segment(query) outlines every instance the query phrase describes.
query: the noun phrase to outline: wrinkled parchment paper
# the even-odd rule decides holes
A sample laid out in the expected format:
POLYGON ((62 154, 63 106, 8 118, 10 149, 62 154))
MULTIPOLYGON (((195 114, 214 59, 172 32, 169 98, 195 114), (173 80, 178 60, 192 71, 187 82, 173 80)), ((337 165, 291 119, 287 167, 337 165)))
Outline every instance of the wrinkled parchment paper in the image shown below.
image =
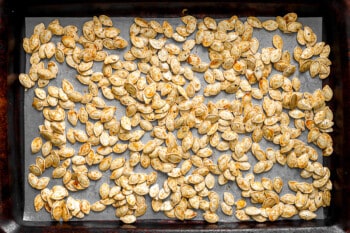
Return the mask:
MULTIPOLYGON (((36 110, 31 106, 34 94, 34 88, 26 91, 24 103, 25 129, 25 143, 24 147, 25 155, 25 178, 25 202, 23 220, 28 221, 52 221, 50 214, 43 209, 36 213, 33 204, 34 197, 40 192, 32 188, 27 182, 28 168, 30 164, 35 163, 35 157, 41 154, 32 154, 30 148, 31 141, 39 135, 38 126, 44 123, 44 119, 42 113, 36 110)), ((296 33, 284 34, 278 30, 271 32, 255 28, 253 36, 257 38, 260 42, 259 53, 263 47, 272 47, 272 35, 279 34, 284 40, 284 50, 288 50, 292 56, 294 47, 297 45, 296 38, 296 33)), ((255 175, 255 180, 259 180, 264 176, 272 179, 277 176, 284 178, 284 186, 280 195, 290 192, 287 184, 288 180, 302 180, 299 169, 291 169, 286 165, 283 167, 276 163, 269 172, 255 175)), ((99 194, 99 187, 104 182, 114 186, 114 182, 109 179, 110 171, 107 171, 99 181, 91 181, 88 189, 77 192, 69 192, 72 197, 80 199, 87 199, 91 204, 100 199, 99 194)), ((83 93, 87 91, 87 87, 82 85, 75 79, 76 71, 65 64, 60 64, 56 62, 59 66, 59 72, 57 78, 50 81, 50 85, 61 87, 61 82, 63 78, 67 79, 74 84, 75 89, 83 93)), ((322 86, 321 80, 317 78, 311 79, 308 72, 300 73, 297 71, 292 77, 296 76, 300 78, 301 84, 301 92, 310 92, 322 86)), ((103 212, 91 212, 82 219, 74 218, 70 221, 98 220, 117 220, 114 207, 108 206, 103 212)), ((129 41, 129 28, 134 18, 129 18, 113 17, 113 25, 121 30, 120 36, 129 41)), ((230 181, 225 185, 221 186, 216 183, 214 190, 219 193, 221 200, 223 200, 223 192, 228 191, 233 193, 236 201, 241 198, 241 192, 235 182, 230 181)), ((314 31, 318 37, 318 41, 322 41, 322 18, 316 18, 299 18, 298 20, 304 25, 310 26, 314 31)), ((31 35, 36 24, 43 23, 47 26, 50 22, 57 18, 35 18, 27 17, 25 24, 25 33, 27 38, 31 35)), ((77 26, 81 35, 83 23, 93 18, 75 18, 58 18, 62 27, 71 24, 77 26)), ((136 219, 168 219, 162 212, 156 213, 152 210, 150 203, 150 198, 146 196, 148 207, 146 214, 136 219)), ((119 121, 124 114, 125 108, 116 100, 110 101, 106 101, 107 105, 113 105, 117 106, 116 116, 119 121)), ((191 51, 200 55, 203 61, 209 61, 207 51, 200 46, 197 46, 191 51)), ((233 216, 225 216, 219 208, 217 212, 221 221, 232 222, 239 221, 233 216)), ((222 92, 215 97, 209 97, 210 100, 215 101, 221 98, 226 98, 231 100, 235 97, 222 92)), ((182 24, 180 18, 166 18, 174 27, 182 24)), ((274 144, 263 140, 259 143, 263 149, 270 147, 277 149, 274 144)), ((119 54, 122 60, 122 54, 131 47, 121 50, 107 50, 109 54, 119 54)), ((144 172, 148 173, 153 170, 151 167, 146 170, 139 165, 135 168, 135 172, 144 172)), ((51 179, 48 189, 57 184, 62 184, 62 179, 51 179)), ((201 94, 206 84, 201 73, 194 73, 202 81, 202 87, 201 94)), ((321 207, 317 212, 317 219, 324 219, 323 209, 321 207)), ((29 60, 30 55, 26 54, 26 68, 25 72, 28 73, 30 66, 29 60)), ((157 183, 162 187, 165 176, 159 174, 157 183)), ((216 162, 218 157, 223 153, 215 150, 212 159, 216 162)), ((249 152, 249 161, 253 167, 257 161, 249 152)), ((101 64, 94 63, 93 71, 101 71, 101 64)), ((43 176, 51 176, 53 168, 49 168, 44 172, 43 176)), ((151 137, 146 133, 142 139, 145 144, 151 137)), ((198 214, 196 220, 202 219, 202 211, 198 209, 198 214)), ((306 141, 306 130, 299 139, 306 141)), ((157 18, 156 20, 161 23, 166 19, 164 18, 157 18)), ((78 150, 80 143, 71 146, 78 150)), ((77 128, 84 129, 82 124, 78 123, 77 128)), ((66 123, 66 130, 71 126, 67 121, 66 123)), ((269 18, 264 17, 258 17, 262 21, 269 18)), ((172 40, 168 39, 167 43, 176 43, 172 40)), ((76 111, 82 105, 76 104, 76 111)), ((240 140, 246 135, 239 135, 240 140)), ((248 198, 246 200, 248 205, 251 205, 248 198)), ((319 156, 319 161, 322 162, 322 156, 319 156)), ((113 158, 121 155, 113 154, 113 158)), ((194 33, 188 38, 194 38, 194 33)), ((252 173, 252 170, 242 174, 252 173)), ((58 38, 52 39, 55 43, 58 38)), ((318 149, 319 155, 323 154, 318 149)), ((92 168, 98 169, 96 165, 92 168)), ((293 58, 292 63, 296 64, 293 58)), ((299 218, 296 215, 294 219, 299 218)), ((127 155, 127 151, 123 156, 127 155)))

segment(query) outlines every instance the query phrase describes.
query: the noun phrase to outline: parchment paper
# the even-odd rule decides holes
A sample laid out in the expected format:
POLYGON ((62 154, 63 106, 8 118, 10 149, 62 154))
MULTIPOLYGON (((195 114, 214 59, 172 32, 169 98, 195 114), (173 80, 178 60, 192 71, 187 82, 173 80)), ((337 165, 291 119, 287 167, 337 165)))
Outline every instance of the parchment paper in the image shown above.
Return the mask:
MULTIPOLYGON (((39 136, 38 126, 44 123, 44 119, 42 113, 36 110, 31 106, 34 94, 34 87, 25 93, 24 109, 25 121, 25 143, 24 147, 25 155, 25 178, 25 202, 23 220, 28 221, 52 221, 50 214, 43 209, 37 213, 34 209, 33 204, 34 197, 40 192, 31 187, 27 182, 28 168, 30 164, 35 163, 35 157, 41 154, 31 154, 30 145, 33 138, 39 136)), ((297 44, 295 37, 297 33, 284 34, 277 30, 272 32, 268 32, 263 29, 254 29, 254 36, 260 41, 259 53, 263 47, 272 47, 272 35, 279 34, 284 40, 284 50, 289 50, 292 56, 294 48, 297 44)), ((288 189, 287 180, 306 180, 301 178, 299 169, 291 169, 286 165, 283 167, 276 163, 269 172, 255 175, 255 180, 259 180, 263 177, 273 178, 280 175, 284 180, 284 186, 280 195, 281 196, 285 193, 293 192, 288 189)), ((77 192, 70 192, 70 195, 75 198, 89 200, 91 204, 100 199, 99 194, 99 187, 104 182, 108 182, 111 186, 115 183, 109 179, 110 172, 108 170, 100 181, 91 181, 88 189, 77 192)), ((50 85, 61 87, 61 80, 64 78, 68 79, 78 91, 82 92, 87 91, 87 87, 82 85, 75 79, 76 71, 72 69, 65 64, 59 64, 59 72, 57 78, 50 81, 50 85)), ((322 86, 321 80, 317 78, 311 79, 308 72, 302 73, 297 72, 291 77, 298 76, 301 82, 301 92, 310 92, 322 86)), ((102 212, 96 213, 92 211, 82 219, 73 218, 71 221, 97 220, 117 220, 114 207, 109 206, 102 212)), ((318 37, 318 41, 322 41, 322 18, 314 18, 299 18, 298 20, 304 25, 310 26, 314 31, 318 37)), ((126 18, 116 17, 111 20, 113 20, 113 25, 121 30, 120 36, 128 40, 129 28, 134 18, 126 18)), ((44 23, 46 27, 54 18, 27 17, 25 25, 25 33, 27 37, 31 37, 35 24, 44 23)), ((226 185, 222 186, 216 184, 214 190, 220 193, 221 201, 223 198, 222 192, 227 191, 233 192, 236 200, 241 198, 241 192, 235 182, 229 181, 226 185)), ((58 18, 62 26, 71 25, 76 25, 79 29, 80 36, 83 23, 93 18, 73 18, 58 18)), ((156 213, 152 210, 150 203, 150 198, 146 195, 148 206, 147 213, 137 219, 168 219, 162 212, 156 213)), ((117 100, 111 101, 106 101, 107 105, 113 105, 117 106, 116 116, 119 121, 124 114, 125 109, 117 100)), ((191 52, 199 54, 204 61, 208 61, 208 55, 205 49, 200 46, 196 46, 191 52)), ((220 217, 220 221, 233 222, 239 221, 233 216, 227 216, 223 214, 220 209, 216 212, 220 217)), ((235 97, 222 92, 217 97, 208 99, 215 101, 221 98, 227 98, 231 100, 235 97)), ((174 27, 182 24, 180 18, 166 18, 174 27)), ((118 54, 122 58, 122 54, 130 48, 119 50, 106 50, 110 54, 118 54)), ((260 144, 263 149, 269 147, 278 149, 273 143, 262 141, 260 144)), ((56 184, 62 184, 61 179, 51 179, 48 188, 50 188, 56 184)), ((215 163, 220 155, 227 152, 219 152, 214 149, 214 153, 212 157, 215 163)), ((200 73, 194 73, 202 82, 201 94, 206 84, 200 73)), ((138 165, 134 172, 151 172, 152 168, 146 170, 138 165)), ((323 209, 321 207, 317 212, 317 219, 324 219, 323 209)), ((26 73, 28 73, 30 66, 29 59, 31 55, 26 55, 26 73)), ((249 161, 253 167, 257 161, 249 152, 249 161)), ((95 62, 93 71, 101 71, 101 65, 95 62)), ((164 176, 158 175, 158 184, 162 186, 164 180, 164 176)), ((50 176, 53 168, 49 168, 44 172, 43 176, 50 176)), ((144 143, 151 138, 147 133, 142 139, 144 143)), ((202 211, 198 209, 198 214, 196 220, 202 219, 202 211)), ((319 152, 319 162, 322 162, 322 153, 318 148, 314 147, 319 152)), ((306 142, 306 130, 303 135, 298 138, 306 142)), ((156 18, 158 22, 162 23, 165 18, 156 18)), ((84 129, 85 125, 78 124, 77 128, 84 129)), ((80 143, 71 146, 78 150, 80 143)), ((267 17, 258 17, 262 21, 268 19, 267 17)), ((240 141, 246 135, 239 134, 240 141)), ((76 104, 76 111, 82 105, 76 104)), ((174 43, 174 41, 168 39, 167 43, 174 43)), ((66 123, 67 128, 72 126, 67 122, 66 123)), ((54 38, 52 41, 56 42, 58 38, 54 38)), ((252 173, 252 170, 242 174, 252 173)), ((248 205, 250 205, 249 199, 246 199, 248 205)), ((293 58, 292 63, 297 65, 293 58)), ((121 155, 113 155, 113 158, 121 155)), ((92 168, 98 169, 96 165, 92 168)), ((293 219, 299 218, 296 215, 293 219)), ((245 17, 240 19, 245 21, 245 17)), ((190 38, 195 38, 193 34, 190 38)), ((123 156, 128 155, 125 152, 123 156)))

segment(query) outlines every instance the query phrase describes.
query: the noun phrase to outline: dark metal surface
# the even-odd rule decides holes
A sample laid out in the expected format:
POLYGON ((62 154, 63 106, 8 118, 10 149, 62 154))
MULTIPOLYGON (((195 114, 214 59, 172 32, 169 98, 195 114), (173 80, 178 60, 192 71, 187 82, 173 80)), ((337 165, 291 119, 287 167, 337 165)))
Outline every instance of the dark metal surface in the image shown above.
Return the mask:
POLYGON ((16 0, 1 2, 0 17, 0 232, 157 232, 291 232, 350 232, 350 176, 349 172, 350 162, 350 140, 349 136, 350 102, 349 47, 348 35, 349 31, 349 10, 346 6, 346 0, 314 1, 265 1, 195 2, 170 2, 166 1, 150 2, 130 1, 126 2, 100 1, 35 1, 20 3, 16 0), (21 42, 24 18, 30 16, 42 17, 49 16, 74 16, 78 17, 105 14, 113 16, 138 16, 149 17, 180 16, 183 8, 188 8, 188 13, 200 17, 204 15, 211 15, 215 17, 236 15, 243 16, 251 15, 270 16, 282 15, 292 11, 298 13, 299 17, 315 16, 324 18, 325 41, 331 45, 332 74, 328 82, 332 86, 335 96, 331 106, 335 114, 335 131, 333 135, 335 153, 324 162, 331 168, 333 186, 332 203, 326 214, 326 220, 302 221, 281 221, 260 224, 254 222, 209 224, 202 222, 159 221, 139 221, 133 225, 123 225, 118 221, 70 222, 66 223, 48 222, 29 222, 23 221, 23 154, 22 115, 21 108, 23 99, 21 95, 22 90, 17 80, 13 82, 8 87, 7 80, 11 73, 18 74, 22 69, 24 55, 21 49, 21 42))

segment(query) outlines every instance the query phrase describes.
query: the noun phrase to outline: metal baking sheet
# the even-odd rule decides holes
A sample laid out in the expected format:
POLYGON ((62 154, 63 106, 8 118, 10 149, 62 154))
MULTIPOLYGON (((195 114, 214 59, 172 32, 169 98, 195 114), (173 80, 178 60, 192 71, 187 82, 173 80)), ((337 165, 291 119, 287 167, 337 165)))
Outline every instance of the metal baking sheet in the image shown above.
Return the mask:
MULTIPOLYGON (((24 180, 25 200, 23 220, 28 221, 52 221, 50 214, 43 209, 37 213, 34 209, 33 203, 34 197, 40 192, 30 187, 27 182, 28 168, 30 164, 35 163, 35 159, 38 154, 33 155, 30 150, 30 145, 33 138, 39 136, 38 126, 44 123, 44 119, 42 113, 36 110, 31 106, 34 94, 34 88, 26 90, 24 104, 25 145, 24 146, 25 156, 24 160, 25 164, 24 180)), ((259 53, 263 47, 272 47, 272 36, 277 33, 284 39, 284 50, 289 50, 291 54, 297 43, 295 38, 296 34, 284 34, 277 30, 273 32, 268 32, 262 29, 254 29, 254 36, 260 41, 259 53)), ((301 178, 299 169, 291 169, 286 165, 283 167, 276 163, 271 171, 259 175, 255 175, 255 179, 259 181, 262 176, 273 178, 280 175, 284 180, 284 186, 280 195, 290 192, 287 183, 288 180, 306 180, 301 178)), ((109 179, 110 172, 107 171, 102 179, 96 182, 92 181, 89 188, 85 190, 77 192, 70 192, 70 195, 75 198, 89 200, 91 204, 100 199, 98 192, 100 186, 104 181, 114 186, 114 182, 109 179)), ((76 71, 70 68, 65 64, 59 64, 59 72, 57 78, 50 81, 50 85, 61 87, 61 80, 65 78, 72 82, 78 91, 83 92, 87 90, 87 87, 82 85, 75 79, 76 71)), ((322 87, 322 81, 317 78, 311 79, 308 73, 299 73, 297 70, 294 76, 300 77, 301 83, 301 92, 312 92, 316 89, 322 87)), ((73 218, 71 221, 97 220, 116 220, 114 207, 109 206, 102 212, 91 212, 82 219, 73 218)), ((306 17, 297 19, 303 24, 310 26, 314 31, 318 38, 318 42, 322 40, 322 17, 306 17)), ((130 17, 111 17, 115 26, 121 30, 121 35, 124 39, 128 39, 130 25, 134 19, 130 17)), ((28 38, 33 32, 34 26, 42 22, 46 25, 56 18, 27 17, 25 23, 25 34, 28 38)), ((229 182, 225 185, 221 186, 216 184, 214 190, 220 193, 220 199, 224 191, 232 192, 237 200, 241 198, 240 191, 235 182, 229 182)), ((58 18, 62 26, 71 25, 78 26, 80 35, 83 23, 93 18, 72 18, 58 18)), ((145 214, 137 219, 168 219, 162 212, 154 213, 150 205, 150 199, 147 195, 148 206, 148 210, 145 214)), ((124 113, 125 108, 116 100, 111 101, 106 101, 107 105, 113 105, 117 106, 116 116, 118 121, 124 113)), ((200 46, 196 46, 191 52, 196 53, 205 61, 208 61, 208 55, 206 50, 200 46)), ((234 222, 239 221, 233 216, 225 216, 220 209, 216 212, 220 217, 220 221, 227 222, 234 222)), ((159 23, 166 19, 174 26, 182 25, 180 18, 155 18, 159 23)), ((233 99, 235 95, 229 95, 221 92, 218 96, 209 98, 212 101, 216 101, 222 98, 233 99)), ((264 141, 260 143, 262 148, 272 147, 277 150, 277 147, 271 143, 264 141)), ((62 184, 60 179, 50 179, 49 188, 56 184, 62 184)), ((108 51, 111 54, 119 54, 121 58, 123 53, 128 49, 108 51)), ((325 216, 321 207, 317 212, 317 218, 322 220, 325 216)), ((206 84, 200 73, 195 74, 202 82, 202 86, 201 95, 206 84)), ((151 168, 145 170, 141 167, 137 166, 134 172, 151 172, 151 168)), ((215 150, 212 159, 216 162, 218 157, 223 153, 215 150)), ((26 72, 28 73, 30 65, 29 61, 30 55, 26 55, 26 72)), ((249 161, 253 167, 257 160, 249 153, 249 161)), ((95 62, 93 71, 101 71, 101 65, 95 62)), ((51 176, 52 168, 45 170, 43 176, 51 176)), ((147 134, 141 139, 144 143, 151 138, 147 134)), ((164 177, 160 175, 157 182, 162 186, 164 177)), ((198 216, 194 219, 202 220, 201 210, 198 210, 198 216)), ((320 150, 315 147, 319 153, 319 162, 322 162, 322 154, 320 150)), ((306 132, 299 139, 306 141, 306 132)), ((81 144, 70 145, 77 150, 81 144)), ((269 19, 268 17, 258 17, 262 20, 269 19)), ((78 124, 77 128, 83 129, 83 125, 78 124)), ((168 39, 167 43, 176 43, 168 39)), ((76 104, 76 111, 81 106, 76 104)), ((240 139, 249 134, 245 135, 239 135, 240 139)), ((70 125, 67 121, 65 126, 70 127, 70 125)), ((252 173, 251 170, 242 174, 252 173)), ((127 152, 122 155, 127 157, 127 152)), ((118 155, 112 155, 114 159, 118 155)), ((98 169, 95 165, 93 169, 98 169)), ((293 219, 298 219, 296 215, 293 219)), ((248 206, 250 204, 247 198, 248 206)), ((292 63, 296 62, 292 59, 292 63)), ((57 41, 56 38, 52 41, 57 41)))

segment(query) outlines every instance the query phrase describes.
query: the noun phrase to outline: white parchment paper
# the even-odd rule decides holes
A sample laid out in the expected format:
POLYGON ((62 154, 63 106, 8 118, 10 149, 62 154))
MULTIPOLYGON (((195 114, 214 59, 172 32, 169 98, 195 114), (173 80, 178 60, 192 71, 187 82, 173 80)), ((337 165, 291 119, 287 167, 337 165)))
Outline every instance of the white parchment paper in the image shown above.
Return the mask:
MULTIPOLYGON (((34 94, 34 87, 25 93, 24 109, 25 141, 24 149, 25 153, 25 190, 25 202, 23 220, 28 221, 52 221, 50 214, 43 209, 37 213, 34 209, 33 203, 34 197, 40 192, 31 187, 27 182, 28 168, 30 164, 35 163, 35 157, 41 154, 31 154, 30 147, 31 142, 35 137, 39 136, 38 126, 44 123, 44 119, 42 113, 36 110, 31 106, 34 94)), ((260 41, 259 53, 263 47, 272 47, 272 36, 277 33, 284 39, 284 50, 289 50, 292 56, 293 50, 297 44, 296 39, 296 33, 284 34, 277 30, 272 32, 268 32, 263 29, 254 29, 254 36, 260 41)), ((302 180, 299 169, 290 169, 287 165, 283 167, 276 163, 271 171, 259 175, 255 175, 255 180, 259 180, 263 177, 273 178, 280 175, 284 180, 284 186, 280 195, 291 192, 288 187, 287 180, 302 180)), ((89 200, 91 204, 99 200, 99 187, 104 181, 114 186, 114 182, 109 179, 110 172, 108 170, 100 181, 91 181, 88 189, 77 192, 70 192, 70 195, 75 198, 89 200)), ((61 82, 63 78, 67 79, 74 85, 77 90, 83 93, 87 91, 87 87, 80 84, 75 78, 76 72, 65 64, 59 64, 59 72, 57 78, 50 81, 50 85, 61 87, 61 82)), ((307 91, 312 92, 316 89, 321 87, 322 84, 319 78, 310 79, 309 72, 301 73, 297 72, 291 77, 298 76, 301 82, 301 92, 307 91)), ((82 219, 73 218, 72 221, 96 220, 116 220, 114 207, 109 206, 102 212, 96 213, 92 211, 82 219)), ((115 27, 119 28, 121 32, 120 36, 128 40, 130 26, 134 18, 126 18, 114 17, 112 19, 115 27)), ((304 25, 310 26, 314 31, 318 37, 318 41, 322 41, 322 18, 299 18, 298 20, 304 25)), ((218 192, 222 201, 224 191, 228 191, 232 192, 237 200, 241 197, 241 192, 235 182, 229 182, 223 186, 216 184, 214 190, 218 192)), ((27 37, 31 37, 35 24, 44 23, 46 27, 54 18, 30 18, 26 18, 25 29, 25 33, 27 37)), ((84 21, 85 22, 93 18, 73 18, 58 18, 62 26, 71 25, 78 26, 80 35, 84 21)), ((157 213, 153 212, 150 203, 150 198, 146 196, 148 203, 148 210, 146 214, 137 219, 169 219, 161 212, 157 213)), ((111 101, 106 101, 107 105, 113 105, 117 106, 116 116, 119 121, 124 114, 125 108, 116 100, 111 101)), ((199 54, 204 61, 209 61, 208 57, 207 50, 198 45, 191 52, 199 54)), ((232 222, 239 221, 233 216, 225 216, 220 209, 216 212, 220 217, 220 221, 232 222)), ((215 101, 221 98, 234 99, 234 95, 229 95, 225 93, 220 93, 219 95, 209 100, 215 101)), ((180 18, 166 18, 174 27, 182 24, 180 18)), ((278 150, 276 146, 269 142, 263 140, 260 144, 262 148, 271 147, 278 150)), ((122 54, 131 47, 121 50, 105 50, 112 54, 118 54, 122 58, 122 54)), ((62 184, 61 179, 51 179, 48 188, 50 188, 56 184, 62 184)), ((134 172, 151 172, 152 168, 146 170, 137 165, 134 172)), ((200 73, 195 74, 202 82, 201 94, 206 84, 200 73)), ((216 160, 223 153, 215 150, 212 158, 216 163, 216 160)), ((26 68, 25 72, 28 73, 30 66, 29 59, 31 55, 26 55, 26 68)), ((249 161, 253 167, 257 161, 249 152, 249 161)), ((317 211, 318 218, 323 220, 324 216, 322 208, 317 211)), ((51 167, 44 172, 43 176, 47 176, 51 177, 52 169, 51 167)), ((101 64, 94 64, 94 71, 101 71, 101 64)), ((159 175, 158 182, 161 187, 163 183, 164 176, 159 175)), ((202 211, 198 209, 198 216, 194 219, 198 220, 202 219, 202 211)), ((142 139, 144 143, 151 138, 147 133, 142 139)), ((306 142, 306 133, 298 138, 306 142)), ((80 143, 70 146, 78 150, 80 143)), ((322 163, 321 151, 317 149, 319 153, 319 161, 322 163)), ((156 18, 158 22, 162 23, 165 18, 156 18)), ((84 129, 85 125, 78 124, 77 128, 84 129)), ((262 21, 268 19, 267 17, 259 17, 262 21)), ((82 105, 76 104, 76 111, 82 105)), ((170 38, 167 43, 175 43, 170 38)), ((70 123, 66 122, 66 127, 71 127, 70 123)), ((242 174, 252 173, 252 170, 244 173, 242 174)), ((51 40, 56 42, 58 37, 51 40)), ((241 140, 245 135, 240 135, 241 140)), ((122 155, 127 157, 127 152, 122 155)), ((113 158, 121 155, 113 155, 113 158)), ((92 168, 98 169, 96 165, 92 168)), ((249 199, 246 199, 249 206, 249 199)), ((195 38, 193 34, 190 38, 195 38)), ((296 64, 293 59, 292 63, 296 64)))

